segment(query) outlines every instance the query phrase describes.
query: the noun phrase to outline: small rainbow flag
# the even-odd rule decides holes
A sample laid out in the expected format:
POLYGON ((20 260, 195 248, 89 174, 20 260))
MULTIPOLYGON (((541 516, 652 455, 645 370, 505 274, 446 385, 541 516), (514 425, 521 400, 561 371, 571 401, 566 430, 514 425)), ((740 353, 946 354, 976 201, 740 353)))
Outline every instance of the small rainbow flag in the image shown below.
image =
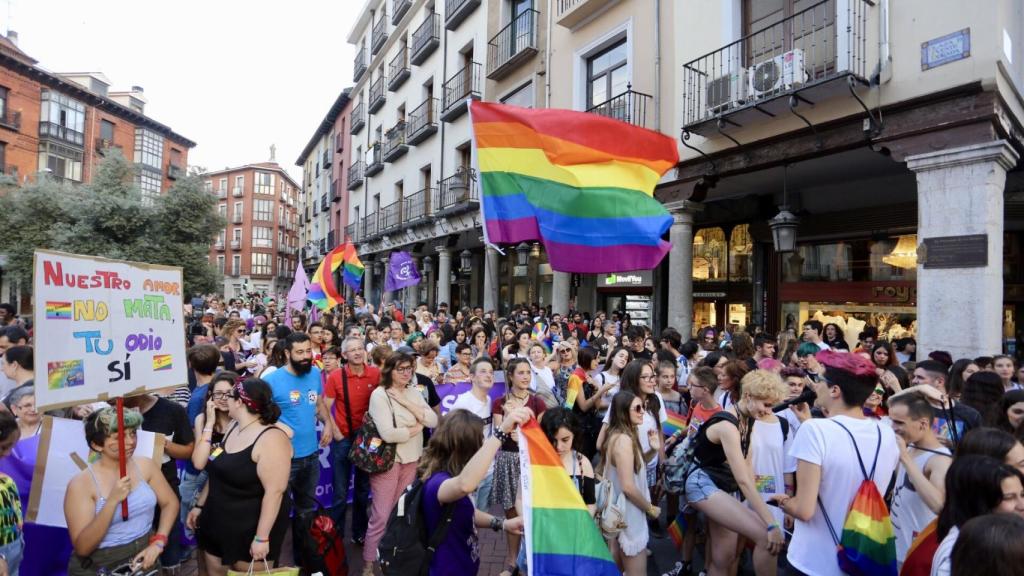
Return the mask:
POLYGON ((672 245, 661 239, 672 225, 672 217, 652 193, 661 176, 678 163, 677 143, 669 136, 596 114, 558 109, 530 109, 475 100, 469 105, 481 190, 480 205, 484 220, 483 230, 486 243, 514 245, 524 241, 542 240, 554 271, 581 273, 607 273, 656 268, 672 245))
POLYGON ((547 354, 549 354, 553 351, 552 344, 552 339, 549 334, 547 325, 542 322, 537 322, 534 326, 532 330, 531 338, 541 344, 544 348, 547 354))
POLYGON ((153 355, 152 362, 153 371, 164 371, 172 369, 172 357, 169 353, 165 355, 153 355))
POLYGON ((519 454, 521 463, 520 488, 522 496, 526 552, 528 571, 532 576, 555 576, 584 574, 588 576, 621 576, 606 544, 583 502, 582 496, 563 467, 561 460, 535 420, 531 420, 520 428, 519 454))
POLYGON ((342 280, 355 290, 359 290, 363 273, 364 267, 357 254, 355 247, 347 241, 332 250, 319 265, 308 290, 308 299, 317 307, 326 312, 345 301, 341 295, 335 283, 333 275, 339 267, 343 267, 342 280))
POLYGON ((583 385, 587 378, 586 372, 581 367, 577 367, 575 371, 570 376, 568 380, 565 407, 571 409, 574 405, 577 397, 582 389, 583 385))
POLYGON ((45 305, 46 317, 49 320, 68 320, 72 319, 72 302, 61 302, 47 301, 45 305))
POLYGON ((687 427, 687 421, 685 417, 676 412, 666 409, 667 414, 667 418, 662 425, 663 432, 666 436, 670 436, 678 432, 682 433, 686 431, 687 427))
POLYGON ((680 512, 674 520, 668 527, 668 532, 677 549, 681 550, 684 538, 687 528, 687 522, 684 513, 680 512))

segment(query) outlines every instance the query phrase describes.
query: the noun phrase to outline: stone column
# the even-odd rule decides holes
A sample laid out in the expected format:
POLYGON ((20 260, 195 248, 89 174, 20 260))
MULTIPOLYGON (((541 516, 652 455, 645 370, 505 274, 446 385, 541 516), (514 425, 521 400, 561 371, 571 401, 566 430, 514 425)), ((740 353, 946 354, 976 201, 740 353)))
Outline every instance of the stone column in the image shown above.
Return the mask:
POLYGON ((450 290, 451 284, 451 250, 446 247, 438 247, 437 288, 437 304, 444 303, 448 304, 450 310, 454 313, 454 309, 452 306, 450 290))
POLYGON ((566 272, 553 271, 552 286, 552 314, 556 313, 560 314, 564 317, 568 313, 569 309, 571 274, 566 272))
POLYGON ((362 293, 366 301, 372 303, 376 306, 376 304, 373 300, 373 262, 368 262, 365 267, 363 277, 364 280, 362 293))
POLYGON ((493 247, 485 245, 484 252, 484 281, 483 306, 485 313, 492 310, 497 311, 498 303, 498 294, 500 267, 499 253, 493 247))
POLYGON ((393 293, 385 290, 387 276, 389 268, 389 258, 386 257, 382 259, 382 279, 381 277, 382 285, 381 289, 382 291, 382 302, 385 306, 393 300, 393 293))
POLYGON ((948 352, 955 358, 1000 354, 1002 341, 1004 195, 1006 172, 1016 164, 1018 155, 1006 140, 990 142, 907 157, 907 167, 916 172, 918 191, 918 242, 937 237, 987 234, 987 264, 983 267, 959 268, 927 268, 920 262, 917 268, 917 358, 924 358, 930 352, 941 349, 948 352))
POLYGON ((692 333, 693 311, 692 280, 693 244, 693 228, 695 213, 703 209, 702 205, 686 200, 665 204, 674 220, 670 230, 670 241, 672 245, 669 255, 668 280, 668 310, 667 325, 679 331, 685 341, 689 339, 692 333))

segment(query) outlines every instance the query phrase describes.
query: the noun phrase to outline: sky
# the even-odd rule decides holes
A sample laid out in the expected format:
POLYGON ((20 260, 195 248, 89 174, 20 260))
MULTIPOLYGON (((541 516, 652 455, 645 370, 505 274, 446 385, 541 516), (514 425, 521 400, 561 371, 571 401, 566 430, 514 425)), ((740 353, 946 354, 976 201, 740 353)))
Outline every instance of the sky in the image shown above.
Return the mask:
POLYGON ((19 36, 19 47, 50 72, 102 72, 112 81, 112 90, 128 90, 133 84, 144 88, 147 115, 197 143, 189 154, 189 164, 212 170, 270 160, 270 144, 276 144, 276 160, 299 182, 302 169, 293 165, 341 90, 351 84, 354 49, 345 39, 364 0, 0 0, 0 33, 15 29, 19 36))

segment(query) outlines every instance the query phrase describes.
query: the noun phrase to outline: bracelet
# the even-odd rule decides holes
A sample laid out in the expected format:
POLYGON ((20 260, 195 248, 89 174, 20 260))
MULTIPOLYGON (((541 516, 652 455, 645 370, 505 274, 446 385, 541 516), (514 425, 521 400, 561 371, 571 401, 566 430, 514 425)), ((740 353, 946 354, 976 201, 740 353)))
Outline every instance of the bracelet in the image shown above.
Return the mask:
POLYGON ((773 522, 767 526, 767 532, 771 533, 773 531, 779 529, 779 525, 777 523, 773 522))
POLYGON ((162 550, 164 549, 168 541, 168 537, 164 535, 159 534, 155 534, 149 538, 149 545, 155 545, 162 550))
POLYGON ((196 503, 193 505, 193 509, 203 509, 204 504, 196 503))
POLYGON ((213 428, 211 427, 207 427, 203 429, 204 434, 205 433, 211 433, 213 432, 213 428))
POLYGON ((490 527, 493 531, 497 532, 501 531, 504 523, 505 519, 497 516, 492 516, 490 523, 490 527))
POLYGON ((494 431, 493 435, 497 439, 502 443, 508 442, 513 440, 511 434, 498 429, 494 431))
POLYGON ((257 536, 254 536, 253 541, 255 543, 267 543, 269 542, 269 538, 261 538, 257 536))

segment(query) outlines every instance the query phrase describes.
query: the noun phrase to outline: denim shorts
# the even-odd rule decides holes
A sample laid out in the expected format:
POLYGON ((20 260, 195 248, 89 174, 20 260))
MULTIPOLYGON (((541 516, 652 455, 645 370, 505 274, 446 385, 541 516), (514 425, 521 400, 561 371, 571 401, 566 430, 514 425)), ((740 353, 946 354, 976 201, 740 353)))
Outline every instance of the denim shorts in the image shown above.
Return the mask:
POLYGON ((721 491, 714 483, 708 474, 703 469, 699 468, 691 473, 687 479, 685 485, 685 495, 687 503, 693 504, 701 502, 708 499, 715 493, 721 491))

